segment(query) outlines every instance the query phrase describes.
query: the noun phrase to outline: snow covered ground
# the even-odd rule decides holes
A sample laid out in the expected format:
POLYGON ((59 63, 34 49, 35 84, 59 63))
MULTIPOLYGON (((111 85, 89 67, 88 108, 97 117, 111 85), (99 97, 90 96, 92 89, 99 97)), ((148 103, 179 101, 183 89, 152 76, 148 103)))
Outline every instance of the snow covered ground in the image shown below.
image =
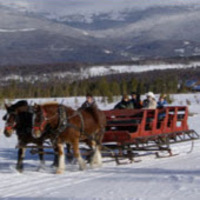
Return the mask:
MULTIPOLYGON (((0 134, 0 200, 51 200, 150 200, 181 200, 185 199, 196 200, 200 198, 200 158, 199 154, 200 150, 200 141, 196 141, 193 152, 190 154, 187 153, 191 146, 191 142, 184 143, 176 145, 172 148, 174 152, 181 152, 178 156, 160 159, 156 159, 154 155, 145 156, 141 158, 142 162, 125 165, 116 166, 115 162, 105 162, 101 168, 92 169, 88 166, 87 170, 83 171, 78 171, 78 165, 67 164, 67 168, 65 174, 61 175, 56 175, 50 165, 52 161, 52 155, 46 156, 46 169, 37 171, 39 163, 36 155, 34 156, 27 151, 25 163, 25 169, 23 174, 18 173, 15 169, 16 158, 17 156, 15 147, 16 143, 16 137, 9 138, 5 138, 3 134, 0 134)), ((191 115, 189 119, 189 126, 200 134, 200 127, 199 123, 200 117, 200 94, 182 94, 180 95, 173 95, 174 105, 183 105, 190 104, 189 108, 191 115)), ((78 98, 78 102, 73 97, 64 102, 74 107, 83 102, 84 98, 78 98)), ((101 108, 105 107, 109 110, 113 105, 100 104, 101 108)), ((0 120, 0 126, 1 132, 4 126, 3 120, 0 120)), ((1 109, 0 114, 0 119, 5 112, 1 109)))
POLYGON ((98 66, 91 67, 84 70, 81 72, 83 78, 99 76, 107 75, 111 74, 128 73, 132 72, 133 73, 138 73, 157 70, 177 69, 184 69, 188 68, 199 67, 200 65, 200 63, 198 62, 190 62, 192 63, 184 64, 162 64, 136 65, 124 65, 98 66))
MULTIPOLYGON (((197 62, 191 62, 187 64, 178 63, 174 64, 169 64, 165 63, 161 64, 135 65, 137 64, 131 65, 108 65, 96 66, 92 66, 85 68, 81 68, 80 70, 72 72, 70 71, 60 72, 56 72, 38 75, 39 74, 31 74, 21 76, 21 75, 16 74, 12 74, 2 77, 0 77, 0 81, 6 81, 17 80, 21 82, 25 81, 33 83, 35 81, 39 80, 44 82, 49 81, 52 77, 55 78, 62 79, 66 78, 74 80, 79 79, 86 79, 90 77, 95 77, 109 75, 115 74, 130 73, 139 73, 158 70, 182 69, 192 68, 196 68, 200 67, 200 63, 199 61, 197 62)), ((34 30, 30 28, 31 29, 22 29, 18 31, 34 31, 34 30)), ((51 48, 56 51, 56 48, 52 46, 51 48)), ((0 32, 3 32, 5 30, 1 29, 0 28, 0 32)), ((106 53, 109 53, 109 50, 105 50, 106 53)), ((14 30, 12 31, 16 31, 18 30, 14 30)))

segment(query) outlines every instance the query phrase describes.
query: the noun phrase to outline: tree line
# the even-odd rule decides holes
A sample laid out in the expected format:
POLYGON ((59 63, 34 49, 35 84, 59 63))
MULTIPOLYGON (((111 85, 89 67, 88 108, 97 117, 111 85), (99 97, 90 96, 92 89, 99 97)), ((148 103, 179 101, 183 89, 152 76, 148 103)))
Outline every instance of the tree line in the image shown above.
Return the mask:
POLYGON ((81 80, 77 80, 69 83, 66 79, 57 80, 59 79, 53 79, 46 82, 42 82, 38 81, 33 84, 29 82, 11 81, 8 85, 1 86, 0 91, 0 98, 3 99, 7 98, 11 99, 16 98, 21 98, 58 97, 83 96, 89 92, 96 96, 101 96, 107 98, 108 102, 112 102, 114 96, 118 96, 124 94, 129 94, 133 91, 143 94, 149 91, 153 91, 155 93, 172 93, 185 92, 186 90, 183 83, 181 84, 178 76, 174 75, 166 75, 163 71, 163 76, 157 76, 153 78, 151 77, 150 72, 148 77, 138 75, 130 76, 124 75, 113 77, 115 76, 101 77, 96 78, 81 80))

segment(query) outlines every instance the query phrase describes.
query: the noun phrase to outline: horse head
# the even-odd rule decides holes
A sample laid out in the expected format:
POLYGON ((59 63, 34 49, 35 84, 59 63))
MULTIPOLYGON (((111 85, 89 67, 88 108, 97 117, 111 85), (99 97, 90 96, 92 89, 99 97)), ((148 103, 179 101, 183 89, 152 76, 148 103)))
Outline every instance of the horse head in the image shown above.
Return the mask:
POLYGON ((25 101, 20 101, 12 105, 5 104, 6 111, 7 111, 3 118, 3 119, 5 122, 5 124, 4 133, 6 137, 10 137, 15 131, 18 123, 18 114, 23 111, 27 110, 28 106, 28 103, 25 101))
POLYGON ((16 124, 16 113, 14 108, 13 110, 13 106, 8 106, 6 103, 5 105, 6 111, 7 111, 3 118, 3 119, 5 122, 4 134, 6 137, 10 137, 12 135, 15 130, 16 124))
POLYGON ((49 128, 54 129, 57 125, 59 120, 58 109, 59 104, 56 102, 49 102, 42 105, 35 104, 34 107, 33 124, 32 132, 32 136, 35 138, 39 138, 44 134, 47 129, 47 127, 51 127, 49 128))

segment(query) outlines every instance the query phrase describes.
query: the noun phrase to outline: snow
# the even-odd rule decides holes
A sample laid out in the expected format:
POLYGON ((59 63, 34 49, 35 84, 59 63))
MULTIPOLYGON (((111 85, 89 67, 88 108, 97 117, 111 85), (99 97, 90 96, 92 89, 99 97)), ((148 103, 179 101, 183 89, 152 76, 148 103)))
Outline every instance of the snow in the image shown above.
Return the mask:
MULTIPOLYGON (((200 158, 199 154, 200 148, 200 141, 195 141, 194 145, 194 149, 192 153, 188 154, 191 146, 191 142, 182 143, 172 146, 173 152, 179 152, 178 156, 171 157, 160 159, 156 159, 154 154, 145 155, 140 158, 141 162, 117 166, 114 161, 106 162, 109 159, 104 159, 103 167, 92 169, 89 167, 84 171, 78 171, 78 166, 74 164, 67 164, 66 172, 62 175, 58 175, 54 174, 54 170, 50 166, 52 159, 51 155, 46 156, 46 168, 37 172, 39 162, 36 155, 34 156, 27 152, 25 162, 25 168, 24 173, 20 174, 15 169, 17 150, 15 147, 17 141, 14 135, 10 138, 5 138, 2 133, 0 136, 0 199, 3 200, 52 200, 129 200, 181 200, 186 199, 197 200, 200 196, 199 183, 200 185, 200 158)), ((173 105, 189 105, 190 116, 189 119, 189 126, 200 134, 199 118, 200 120, 200 92, 193 94, 180 94, 171 96, 174 100, 173 105)), ((84 100, 83 96, 76 98, 67 98, 64 103, 74 107, 79 106, 84 100)), ((101 108, 108 109, 112 108, 115 103, 111 104, 104 104, 100 103, 100 98, 96 98, 101 108)), ((29 101, 42 102, 47 101, 47 99, 29 99, 29 101)), ((1 133, 4 126, 4 122, 0 120, 0 123, 1 133)), ((6 111, 2 110, 0 112, 0 119, 6 111)), ((59 97, 58 102, 63 100, 59 97)))
POLYGON ((4 33, 8 33, 21 32, 31 32, 36 30, 38 29, 32 28, 26 28, 22 29, 0 29, 0 32, 4 33))
POLYGON ((182 63, 176 64, 159 64, 141 65, 120 65, 102 66, 93 66, 82 71, 82 76, 86 78, 88 77, 92 77, 106 75, 112 74, 127 73, 139 73, 144 72, 157 70, 176 69, 182 69, 186 68, 199 67, 200 65, 200 63, 198 62, 192 62, 188 64, 180 64, 182 63))
MULTIPOLYGON (((200 67, 200 62, 191 62, 187 64, 178 63, 174 64, 165 64, 167 63, 160 64, 138 65, 111 65, 93 66, 82 69, 84 68, 82 68, 78 71, 70 72, 72 71, 56 72, 38 75, 33 75, 35 74, 21 76, 16 74, 14 74, 6 76, 0 78, 0 81, 17 80, 30 82, 34 82, 34 81, 39 79, 41 81, 45 82, 51 79, 51 78, 55 78, 62 79, 67 77, 69 80, 69 78, 74 79, 84 79, 90 77, 102 76, 107 75, 123 73, 138 73, 152 71, 156 70, 177 69, 183 69, 196 67, 200 67)), ((55 48, 53 45, 49 48, 54 51, 63 51, 66 49, 64 48, 55 48)), ((103 52, 108 55, 114 53, 108 49, 104 49, 103 52)), ((132 60, 136 60, 138 59, 133 57, 132 60)), ((69 49, 67 49, 73 51, 73 48, 69 49)), ((127 56, 125 53, 122 55, 127 56)))
POLYGON ((188 41, 184 41, 184 45, 187 45, 185 46, 190 45, 190 42, 188 41))
POLYGON ((179 48, 181 49, 176 49, 174 50, 176 54, 177 53, 181 53, 181 54, 185 53, 185 49, 183 48, 179 48))
POLYGON ((83 31, 83 35, 88 36, 89 34, 87 31, 83 31))
POLYGON ((105 49, 104 52, 106 54, 112 54, 112 51, 105 49))

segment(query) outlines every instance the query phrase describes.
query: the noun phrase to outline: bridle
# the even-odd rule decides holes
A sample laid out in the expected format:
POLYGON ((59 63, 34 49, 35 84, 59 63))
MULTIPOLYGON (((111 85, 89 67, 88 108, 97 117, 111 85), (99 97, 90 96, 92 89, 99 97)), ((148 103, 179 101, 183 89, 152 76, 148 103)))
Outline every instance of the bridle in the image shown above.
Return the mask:
POLYGON ((16 123, 17 117, 17 113, 13 111, 12 112, 8 112, 4 117, 3 119, 6 121, 5 126, 5 130, 8 131, 13 130, 11 129, 16 129, 17 121, 16 123), (8 122, 8 120, 11 115, 12 115, 14 119, 13 118, 13 122, 8 122))
POLYGON ((33 117, 33 123, 34 125, 33 130, 40 130, 40 131, 45 129, 45 127, 47 124, 47 122, 52 120, 58 116, 58 113, 54 114, 53 116, 49 117, 45 116, 47 115, 45 111, 42 109, 40 110, 42 111, 38 111, 40 112, 34 114, 33 117), (36 116, 39 115, 40 120, 37 122, 35 122, 35 116, 36 116))

